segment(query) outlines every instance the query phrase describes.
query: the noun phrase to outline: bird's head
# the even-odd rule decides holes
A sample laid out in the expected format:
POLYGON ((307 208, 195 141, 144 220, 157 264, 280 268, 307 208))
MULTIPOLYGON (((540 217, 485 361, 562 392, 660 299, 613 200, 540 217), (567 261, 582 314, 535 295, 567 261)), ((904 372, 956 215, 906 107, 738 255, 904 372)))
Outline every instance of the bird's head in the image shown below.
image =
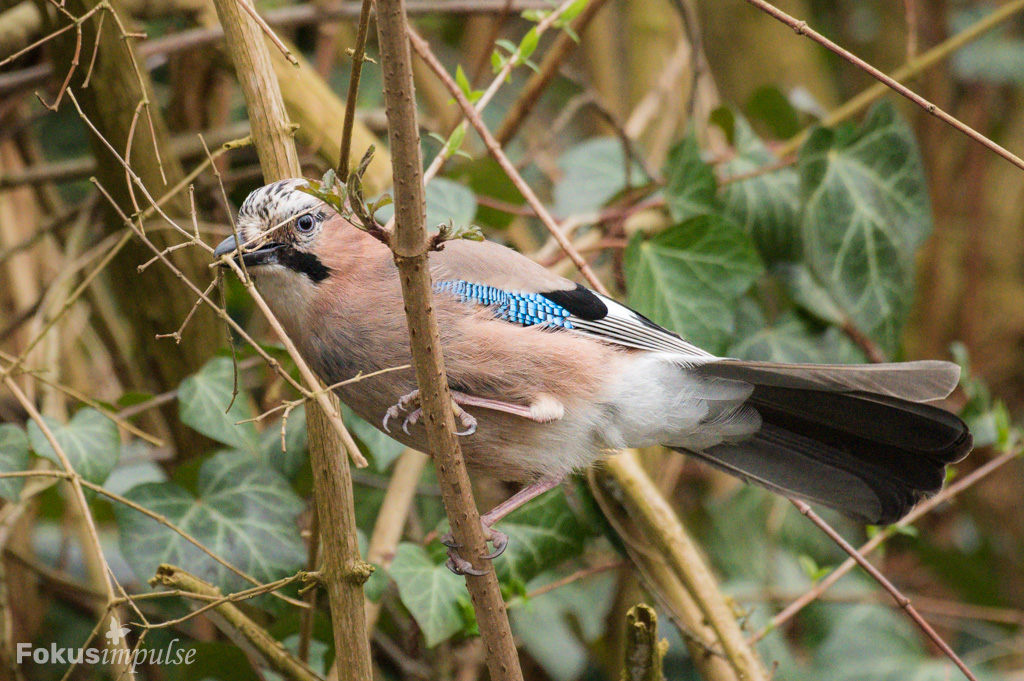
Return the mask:
POLYGON ((240 259, 255 276, 261 279, 272 274, 305 286, 316 285, 328 277, 332 271, 318 254, 325 223, 336 214, 333 209, 317 198, 298 189, 307 185, 306 180, 293 178, 271 183, 251 192, 240 208, 236 220, 237 233, 242 246, 232 235, 219 244, 214 252, 215 258, 233 253, 236 261, 240 259))

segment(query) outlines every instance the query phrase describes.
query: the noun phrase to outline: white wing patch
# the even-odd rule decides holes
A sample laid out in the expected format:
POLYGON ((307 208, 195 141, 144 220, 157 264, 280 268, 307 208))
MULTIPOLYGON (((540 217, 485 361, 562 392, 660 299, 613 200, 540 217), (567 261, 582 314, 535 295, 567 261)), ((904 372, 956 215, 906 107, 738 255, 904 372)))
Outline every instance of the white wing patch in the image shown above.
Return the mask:
POLYGON ((718 358, 645 318, 633 310, 607 297, 594 292, 608 308, 608 314, 601 319, 593 320, 583 319, 574 315, 567 317, 574 331, 620 345, 637 349, 681 355, 690 359, 683 364, 694 365, 703 364, 718 358))

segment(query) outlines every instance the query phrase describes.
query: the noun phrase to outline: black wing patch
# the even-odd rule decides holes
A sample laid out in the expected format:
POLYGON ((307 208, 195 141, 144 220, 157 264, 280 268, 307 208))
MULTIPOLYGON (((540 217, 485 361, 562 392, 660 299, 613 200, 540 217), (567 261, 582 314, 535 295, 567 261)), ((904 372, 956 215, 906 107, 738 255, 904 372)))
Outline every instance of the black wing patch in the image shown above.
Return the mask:
POLYGON ((608 307, 596 293, 578 283, 575 289, 546 292, 540 294, 546 298, 569 312, 573 316, 584 320, 595 321, 602 319, 608 315, 608 307))
POLYGON ((452 294, 464 303, 475 303, 490 307, 496 318, 526 326, 538 325, 543 327, 577 332, 607 342, 642 350, 665 352, 681 356, 684 362, 703 363, 714 357, 631 309, 580 285, 573 289, 540 293, 509 291, 493 286, 460 280, 443 280, 435 283, 435 291, 452 294))

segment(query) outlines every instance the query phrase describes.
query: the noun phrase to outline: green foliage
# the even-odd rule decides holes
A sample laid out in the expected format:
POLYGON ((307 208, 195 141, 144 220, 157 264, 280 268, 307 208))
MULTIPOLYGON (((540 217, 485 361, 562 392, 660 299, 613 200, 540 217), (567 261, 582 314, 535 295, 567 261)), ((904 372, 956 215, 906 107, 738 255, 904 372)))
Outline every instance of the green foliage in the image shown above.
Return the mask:
MULTIPOLYGON (((559 217, 604 213, 597 225, 584 220, 576 234, 600 249, 584 251, 601 278, 644 314, 713 352, 746 359, 786 362, 863 362, 864 355, 843 330, 853 324, 896 359, 914 292, 913 263, 932 226, 925 177, 912 132, 891 103, 880 104, 858 124, 813 131, 793 165, 772 151, 822 111, 805 89, 760 88, 741 107, 723 106, 708 116, 728 142, 700 148, 707 136, 691 134, 668 153, 658 185, 637 155, 660 149, 679 132, 675 114, 703 132, 702 108, 673 106, 677 92, 628 150, 617 136, 592 137, 595 107, 568 108, 582 100, 575 65, 557 76, 505 151, 559 217)), ((122 448, 116 425, 94 409, 82 409, 67 423, 46 419, 77 472, 168 520, 263 583, 301 569, 307 560, 298 520, 311 503, 304 407, 291 410, 282 439, 280 412, 256 423, 238 423, 295 394, 250 381, 270 374, 252 372, 238 394, 231 359, 219 357, 179 385, 180 421, 231 451, 179 452, 132 439, 122 448)), ((529 679, 600 680, 618 677, 616 596, 631 596, 633 579, 612 572, 583 578, 535 598, 527 593, 618 556, 611 527, 578 510, 588 499, 554 490, 497 524, 511 542, 495 563, 529 679)), ((688 469, 673 500, 701 541, 749 633, 847 557, 782 498, 738 483, 734 492, 688 469)), ((384 604, 375 650, 381 676, 457 677, 472 670, 451 665, 476 626, 464 581, 445 568, 443 547, 411 543, 445 520, 433 469, 429 465, 416 491, 406 536, 388 570, 378 569, 364 586, 366 597, 384 604)), ((759 648, 772 676, 781 679, 946 679, 951 670, 896 608, 851 604, 885 594, 856 570, 828 592, 844 602, 815 602, 791 626, 769 633, 759 648)), ((854 544, 880 532, 890 543, 887 551, 913 553, 885 563, 898 584, 912 571, 914 585, 979 605, 1003 606, 1019 536, 991 531, 1006 518, 987 514, 991 499, 979 497, 940 512, 942 530, 863 527, 828 512, 821 514, 854 544)), ((426 225, 449 238, 480 238, 475 221, 529 253, 548 236, 528 211, 501 207, 526 202, 463 122, 446 135, 431 134, 454 161, 426 187, 426 225)), ((104 553, 128 593, 139 592, 160 561, 176 562, 229 592, 252 586, 165 525, 130 507, 90 498, 104 553), (113 523, 119 532, 121 553, 113 547, 113 523)), ((1002 105, 978 106, 970 89, 992 95, 990 84, 1021 84, 1024 50, 1012 27, 957 51, 951 71, 971 86, 957 98, 988 129, 1014 139, 1002 105)), ((139 670, 140 679, 280 679, 202 617, 180 628, 147 631, 145 646, 196 636, 185 645, 197 649, 195 666, 139 670)), ((353 473, 362 552, 388 486, 388 472, 405 447, 344 408, 343 417, 374 466, 353 473)), ((78 551, 66 551, 69 497, 55 484, 29 502, 31 537, 11 534, 12 551, 29 538, 40 562, 77 581, 83 573, 78 551)), ((543 49, 537 27, 509 15, 491 58, 494 71, 515 67, 484 113, 490 125, 504 117, 543 49)), ((1022 440, 1008 409, 971 370, 965 348, 953 347, 963 371, 964 414, 978 443, 1007 450, 1022 440)), ((38 137, 49 162, 86 161, 90 137, 71 107, 41 118, 42 106, 29 98, 25 112, 14 111, 13 127, 38 137)), ((389 194, 365 200, 360 177, 373 148, 350 179, 329 171, 306 189, 381 241, 388 241, 377 222, 394 215, 389 194)), ((46 614, 36 645, 80 646, 96 622, 41 580, 46 614)), ((23 471, 55 455, 36 425, 0 424, 0 472, 23 471)), ((419 18, 445 63, 478 66, 478 58, 457 50, 475 42, 458 15, 419 18)), ((948 640, 978 668, 1008 635, 979 621, 950 621, 948 640)), ((843 17, 822 3, 811 3, 827 23, 857 41, 883 17, 876 6, 843 17)), ((297 651, 301 611, 292 609, 253 615, 287 650, 297 651)), ((323 677, 332 655, 326 597, 321 593, 310 649, 310 667, 323 677)), ((120 380, 138 375, 119 366, 136 348, 119 346, 98 351, 86 370, 52 374, 75 385, 114 358, 120 380)), ((209 88, 156 72, 162 108, 170 110, 209 88)), ((228 190, 235 201, 253 187, 251 153, 232 156, 228 190)), ((360 106, 380 106, 380 68, 366 66, 360 106)), ((607 99, 609 110, 634 97, 637 80, 619 73, 607 99)), ((178 616, 192 608, 184 598, 147 600, 144 612, 178 616)), ((569 24, 587 7, 587 0, 572 0, 551 26, 576 39, 569 24)), ((238 282, 229 283, 229 313, 244 322, 250 304, 238 282)), ((97 233, 72 231, 52 243, 94 251, 97 233)), ((460 65, 453 72, 462 94, 476 104, 483 95, 460 65)), ((195 185, 199 216, 221 200, 206 181, 195 185)), ((154 397, 130 390, 114 401, 108 387, 96 391, 122 409, 154 397)), ((0 497, 15 501, 26 487, 23 478, 0 479, 0 497)), ((175 29, 182 19, 143 20, 149 36, 175 29)), ((726 102, 731 69, 717 70, 723 54, 708 54, 726 102)), ((342 59, 328 76, 334 91, 342 92, 349 60, 342 59)), ((528 23, 550 19, 554 3, 520 14, 528 23)), ((31 681, 57 679, 65 668, 26 671, 31 681)), ((300 50, 313 47, 316 30, 293 32, 300 50)), ((86 194, 84 181, 73 187, 58 181, 64 199, 86 194)), ((104 312, 100 332, 81 337, 106 344, 108 320, 104 312)), ((835 92, 852 92, 864 84, 838 81, 835 92)), ((692 665, 666 678, 697 678, 692 665)), ((676 636, 670 645, 678 661, 686 647, 676 636)), ((287 352, 266 348, 287 367, 287 352)), ((958 205, 943 218, 962 220, 958 205)), ((137 422, 150 431, 152 412, 137 422)))
POLYGON ((769 128, 774 138, 785 139, 795 136, 801 129, 799 114, 779 88, 773 85, 768 85, 757 89, 747 101, 746 112, 752 117, 763 121, 769 128))
POLYGON ((891 354, 896 350, 909 306, 913 283, 913 255, 933 228, 926 181, 914 136, 891 103, 882 103, 873 108, 860 128, 818 129, 809 137, 799 154, 800 183, 804 204, 802 227, 806 258, 811 271, 853 322, 891 354))
POLYGON ((255 416, 252 404, 245 393, 234 394, 234 368, 232 360, 227 357, 215 357, 207 362, 200 371, 184 380, 180 385, 178 402, 181 421, 197 431, 225 445, 251 452, 258 452, 259 440, 254 423, 238 423, 255 416))
MULTIPOLYGON (((470 225, 475 217, 477 208, 476 198, 472 191, 460 183, 443 178, 435 178, 428 183, 425 190, 426 214, 426 227, 435 228, 443 224, 462 226, 470 225)), ((393 206, 388 205, 375 212, 376 219, 383 223, 389 221, 394 214, 393 206)))
POLYGON ((815 583, 819 581, 828 574, 833 568, 829 566, 820 567, 813 558, 805 554, 798 555, 798 562, 810 580, 815 583))
POLYGON ((678 223, 693 217, 718 213, 720 208, 716 195, 717 185, 712 168, 700 158, 700 150, 694 135, 690 135, 670 151, 666 164, 665 173, 665 201, 671 218, 678 223))
POLYGON ((563 175, 554 188, 554 211, 560 215, 570 215, 588 212, 599 208, 627 186, 640 186, 644 181, 643 175, 635 164, 628 164, 620 140, 609 137, 599 137, 584 142, 569 149, 557 161, 563 175))
POLYGON ((976 447, 996 445, 1006 450, 1018 445, 1022 437, 1020 429, 1012 425, 1006 406, 1001 401, 994 398, 985 382, 973 374, 966 346, 958 342, 951 345, 951 352, 955 360, 961 367, 961 385, 967 397, 967 403, 963 408, 961 416, 968 424, 972 432, 976 447))
POLYGON ((775 169, 771 172, 754 173, 777 164, 778 160, 755 134, 745 120, 735 116, 735 154, 720 165, 724 177, 751 176, 726 184, 721 191, 725 214, 751 235, 764 259, 769 262, 799 260, 802 254, 802 243, 798 226, 800 213, 799 179, 796 171, 790 167, 775 169))
MULTIPOLYGON (((572 583, 536 597, 510 603, 509 612, 513 632, 526 650, 555 681, 574 681, 585 670, 590 653, 589 645, 604 633, 606 616, 614 601, 616 581, 612 574, 605 574, 572 583)), ((530 591, 545 585, 560 577, 560 572, 548 571, 529 584, 530 591)))
POLYGON ((385 472, 404 450, 405 446, 390 437, 358 416, 347 407, 342 405, 342 413, 345 424, 367 449, 374 466, 381 473, 385 472))
POLYGON ((501 521, 498 528, 509 536, 509 545, 502 557, 496 564, 499 579, 506 583, 525 584, 542 573, 565 562, 568 558, 580 555, 586 541, 594 535, 589 527, 579 520, 569 507, 564 493, 556 488, 517 510, 501 521))
POLYGON ((654 321, 679 333, 689 340, 712 352, 722 352, 733 337, 735 326, 734 303, 751 285, 764 269, 749 237, 734 223, 718 216, 699 216, 691 219, 648 239, 639 234, 631 240, 625 256, 625 267, 629 288, 627 303, 654 321))
MULTIPOLYGON (((297 519, 304 505, 280 475, 251 454, 226 450, 206 460, 201 466, 195 495, 179 485, 169 482, 142 483, 124 494, 131 501, 166 518, 230 564, 264 583, 278 579, 301 568, 305 559, 305 548, 298 535, 297 519)), ((134 509, 119 504, 114 507, 119 529, 121 550, 141 582, 150 579, 161 562, 175 564, 228 592, 252 586, 170 528, 134 509)))
POLYGON ((702 158, 694 136, 686 138, 670 152, 665 169, 665 205, 673 226, 653 236, 634 235, 624 256, 629 305, 709 351, 772 361, 863 362, 863 355, 837 330, 850 321, 889 354, 895 354, 913 291, 913 256, 932 229, 927 186, 913 134, 888 102, 874 107, 860 128, 816 129, 801 150, 797 169, 782 166, 743 118, 725 109, 718 110, 719 124, 731 134, 735 152, 719 165, 720 176, 736 179, 719 186, 712 168, 702 158), (762 261, 772 266, 763 282, 776 282, 789 297, 768 316, 753 299, 742 297, 764 273, 762 261), (828 326, 818 328, 802 316, 809 313, 828 326), (736 326, 737 307, 747 316, 736 326))
MULTIPOLYGON (((908 618, 899 611, 880 605, 857 605, 844 607, 842 612, 834 612, 828 634, 815 652, 812 670, 816 677, 839 681, 884 681, 894 679, 906 679, 916 681, 942 681, 954 674, 952 664, 946 660, 931 657, 926 651, 919 635, 908 618)), ((980 679, 992 678, 982 670, 974 669, 980 679)))
POLYGON ((843 325, 845 321, 845 315, 828 293, 814 278, 807 266, 802 263, 778 263, 772 269, 772 273, 784 286, 796 305, 803 311, 825 323, 837 326, 843 325))
POLYGON ((864 357, 860 350, 836 328, 831 327, 823 329, 814 325, 802 316, 790 310, 783 312, 769 325, 760 308, 747 298, 738 304, 736 336, 741 340, 731 346, 727 355, 741 359, 790 363, 863 363, 864 357))
MULTIPOLYGON (((120 457, 120 438, 116 424, 99 412, 90 408, 80 409, 66 425, 44 415, 43 419, 57 443, 66 455, 72 468, 86 480, 96 484, 102 484, 110 474, 120 457)), ((29 440, 35 453, 57 464, 58 469, 62 469, 61 461, 38 425, 34 422, 29 422, 27 430, 29 440)))
POLYGON ((299 406, 291 411, 285 424, 285 434, 282 442, 280 426, 269 427, 261 434, 259 447, 261 455, 269 465, 287 479, 293 480, 302 468, 308 456, 308 449, 305 406, 299 406))
MULTIPOLYGON (((463 93, 470 102, 476 103, 484 93, 484 91, 473 89, 470 82, 463 69, 460 63, 456 70, 456 82, 463 93)), ((465 132, 465 127, 463 126, 463 132, 465 132)))
MULTIPOLYGON (((27 470, 30 454, 30 447, 29 440, 25 432, 17 426, 12 424, 0 424, 0 473, 7 473, 27 470)), ((0 497, 10 501, 17 500, 24 485, 24 478, 8 478, 0 480, 0 497)))
MULTIPOLYGON (((522 594, 526 584, 570 559, 581 555, 585 544, 593 535, 593 531, 573 514, 562 490, 552 490, 503 519, 496 528, 509 535, 509 544, 505 552, 494 564, 505 593, 522 594)), ((403 603, 416 620, 431 646, 454 635, 472 625, 466 614, 469 597, 462 579, 453 575, 444 565, 444 552, 439 549, 433 555, 415 544, 401 544, 389 572, 396 583, 403 603)), ((446 521, 437 530, 447 531, 446 521)))
POLYGON ((403 603, 413 616, 422 631, 428 647, 432 647, 461 631, 471 624, 467 619, 467 612, 472 613, 463 579, 455 575, 441 562, 434 559, 421 546, 405 542, 398 546, 395 557, 389 571, 396 582, 403 603))

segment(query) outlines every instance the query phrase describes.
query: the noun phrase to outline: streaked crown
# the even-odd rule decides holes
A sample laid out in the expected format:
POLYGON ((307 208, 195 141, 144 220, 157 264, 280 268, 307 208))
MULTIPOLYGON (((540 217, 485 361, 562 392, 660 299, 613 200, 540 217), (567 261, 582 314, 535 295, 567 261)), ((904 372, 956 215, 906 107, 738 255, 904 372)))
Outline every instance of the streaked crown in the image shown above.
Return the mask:
MULTIPOLYGON (((238 228, 250 228, 258 232, 272 228, 316 207, 322 202, 316 198, 297 189, 309 184, 303 178, 291 178, 265 185, 251 192, 240 207, 237 217, 238 228)), ((249 234, 249 239, 257 234, 249 234)))

